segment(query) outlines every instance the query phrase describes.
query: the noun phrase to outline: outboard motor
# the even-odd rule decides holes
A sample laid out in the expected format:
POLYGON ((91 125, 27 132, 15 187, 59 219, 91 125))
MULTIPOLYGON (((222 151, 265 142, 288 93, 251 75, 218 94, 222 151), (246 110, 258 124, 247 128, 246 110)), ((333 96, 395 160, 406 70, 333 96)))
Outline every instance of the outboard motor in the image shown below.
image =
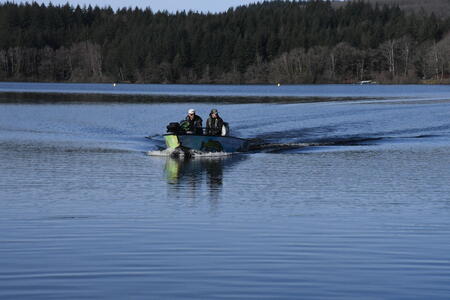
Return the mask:
POLYGON ((172 122, 167 125, 167 132, 169 133, 178 134, 183 131, 179 123, 177 122, 172 122))

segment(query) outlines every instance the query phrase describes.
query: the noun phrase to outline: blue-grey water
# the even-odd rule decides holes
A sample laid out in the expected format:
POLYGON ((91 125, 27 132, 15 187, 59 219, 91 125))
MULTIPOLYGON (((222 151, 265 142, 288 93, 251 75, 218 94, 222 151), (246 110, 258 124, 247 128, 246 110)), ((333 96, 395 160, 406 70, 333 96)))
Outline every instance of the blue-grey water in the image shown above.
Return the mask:
MULTIPOLYGON (((0 110, 0 299, 448 299, 450 290, 450 86, 353 86, 286 86, 297 97, 352 97, 350 101, 303 103, 224 103, 218 97, 215 103, 152 102, 148 103, 39 103, 2 103, 0 110), (180 120, 191 106, 205 119, 211 107, 218 108, 222 117, 231 124, 232 135, 251 139, 260 146, 250 153, 216 157, 202 157, 186 160, 149 156, 147 152, 155 153, 163 147, 163 133, 168 122, 180 120)), ((234 96, 263 95, 275 87, 175 86, 179 90, 196 89, 213 96, 234 96)), ((34 91, 35 84, 1 83, 0 88, 12 92, 34 91)), ((46 88, 60 93, 71 92, 65 85, 46 84, 46 88)), ((172 93, 166 86, 136 86, 137 90, 154 88, 172 93)), ((102 89, 104 85, 85 85, 86 93, 102 89)), ((276 94, 272 97, 293 96, 276 94)))

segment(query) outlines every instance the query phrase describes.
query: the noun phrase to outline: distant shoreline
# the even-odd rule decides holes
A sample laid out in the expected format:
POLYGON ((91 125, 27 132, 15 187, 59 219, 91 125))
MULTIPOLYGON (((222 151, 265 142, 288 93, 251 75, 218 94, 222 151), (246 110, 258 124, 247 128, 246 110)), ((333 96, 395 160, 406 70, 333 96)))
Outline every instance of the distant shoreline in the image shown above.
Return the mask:
POLYGON ((0 103, 187 103, 191 102, 214 103, 301 103, 341 101, 377 100, 396 99, 437 99, 450 98, 447 85, 409 85, 358 84, 271 85, 232 85, 190 84, 186 85, 178 84, 93 84, 71 83, 32 83, 14 82, 8 83, 0 82, 0 103))
POLYGON ((381 97, 335 97, 287 96, 231 96, 189 95, 169 95, 165 94, 153 95, 139 95, 117 94, 87 93, 64 93, 32 92, 0 92, 0 103, 5 104, 36 103, 34 104, 45 103, 137 103, 198 103, 222 103, 226 104, 249 103, 306 103, 323 102, 346 101, 384 99, 381 97))
POLYGON ((276 86, 280 83, 280 86, 309 86, 313 85, 317 86, 326 85, 354 85, 365 84, 388 85, 450 85, 450 78, 442 80, 427 79, 416 81, 406 82, 384 81, 365 80, 352 82, 331 82, 309 83, 285 83, 281 82, 267 83, 257 83, 253 82, 247 83, 233 83, 213 82, 205 83, 201 82, 177 83, 169 83, 131 82, 93 81, 37 81, 0 80, 0 84, 13 83, 36 84, 82 84, 121 85, 170 85, 179 86, 183 85, 192 86, 276 86))

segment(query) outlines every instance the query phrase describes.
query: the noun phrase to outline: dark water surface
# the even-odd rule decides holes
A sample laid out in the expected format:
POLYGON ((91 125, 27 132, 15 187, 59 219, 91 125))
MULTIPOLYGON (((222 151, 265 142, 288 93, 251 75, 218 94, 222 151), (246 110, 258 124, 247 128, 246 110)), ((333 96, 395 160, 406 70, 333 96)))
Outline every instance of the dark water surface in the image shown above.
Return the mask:
MULTIPOLYGON (((438 97, 431 86, 418 97, 414 92, 404 95, 408 87, 400 86, 381 100, 308 103, 262 104, 186 103, 0 104, 0 299, 325 299, 448 299, 450 292, 450 96, 442 85, 438 97), (168 122, 181 119, 189 107, 194 107, 204 119, 213 106, 218 108, 223 118, 231 124, 233 135, 253 139, 260 147, 251 153, 217 157, 202 157, 186 160, 147 156, 163 147, 162 134, 168 122)), ((359 86, 347 86, 348 94, 358 94, 359 86)))

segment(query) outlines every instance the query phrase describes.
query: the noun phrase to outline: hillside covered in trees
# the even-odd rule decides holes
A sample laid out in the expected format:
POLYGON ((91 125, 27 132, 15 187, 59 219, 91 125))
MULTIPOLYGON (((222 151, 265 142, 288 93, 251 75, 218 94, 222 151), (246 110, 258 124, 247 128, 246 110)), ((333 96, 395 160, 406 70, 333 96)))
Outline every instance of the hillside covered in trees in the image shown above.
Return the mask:
MULTIPOLYGON (((429 13, 433 13, 440 17, 450 17, 450 1, 446 0, 384 0, 361 0, 369 3, 381 5, 385 4, 389 5, 393 3, 397 4, 403 10, 412 12, 417 13, 423 13, 421 12, 429 13)), ((362 1, 360 0, 346 0, 343 2, 335 2, 332 4, 336 7, 344 5, 348 2, 345 1, 362 1)))
POLYGON ((62 6, 6 3, 0 5, 0 81, 128 82, 153 83, 345 83, 367 80, 394 83, 413 83, 423 81, 448 82, 450 73, 450 17, 437 17, 434 13, 405 11, 396 5, 390 6, 357 1, 336 6, 332 2, 315 0, 306 2, 273 1, 239 7, 219 14, 153 12, 149 9, 127 8, 114 11, 110 8, 62 6))

